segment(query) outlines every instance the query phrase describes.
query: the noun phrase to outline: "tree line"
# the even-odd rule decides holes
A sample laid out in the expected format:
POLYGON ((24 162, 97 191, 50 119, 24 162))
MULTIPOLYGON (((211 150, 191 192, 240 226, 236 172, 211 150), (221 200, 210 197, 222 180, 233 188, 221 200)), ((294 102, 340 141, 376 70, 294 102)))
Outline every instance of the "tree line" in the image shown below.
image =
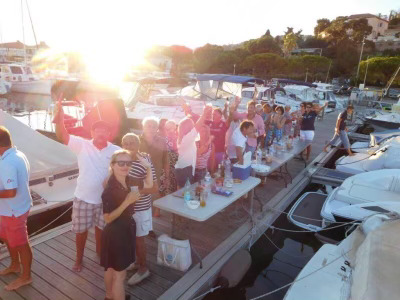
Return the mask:
MULTIPOLYGON (((149 53, 150 57, 156 53, 166 55, 172 59, 172 73, 178 76, 184 72, 207 73, 218 73, 250 75, 268 79, 275 77, 282 77, 303 80, 307 77, 308 81, 324 81, 328 78, 338 77, 351 78, 354 84, 360 56, 362 40, 371 33, 372 28, 366 19, 352 19, 340 16, 333 20, 324 18, 317 20, 313 36, 304 36, 301 30, 296 31, 289 26, 282 36, 273 37, 268 29, 260 38, 245 41, 236 45, 228 45, 224 46, 208 44, 193 50, 184 46, 154 47, 149 53), (299 48, 318 48, 317 54, 291 55, 292 51, 299 48)), ((400 55, 400 51, 389 51, 377 52, 373 42, 365 40, 358 82, 362 81, 367 63, 367 56, 369 66, 368 70, 367 83, 372 84, 385 84, 396 69, 400 55)), ((391 24, 398 24, 396 18, 391 20, 391 24)))

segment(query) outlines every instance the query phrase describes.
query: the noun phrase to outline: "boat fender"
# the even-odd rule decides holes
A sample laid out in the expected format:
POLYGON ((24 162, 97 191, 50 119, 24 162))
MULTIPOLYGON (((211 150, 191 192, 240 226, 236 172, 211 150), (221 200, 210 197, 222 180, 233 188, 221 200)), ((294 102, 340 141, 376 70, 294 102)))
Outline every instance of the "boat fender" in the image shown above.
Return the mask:
POLYGON ((362 231, 366 236, 369 232, 373 231, 382 226, 385 221, 391 219, 390 216, 389 216, 385 214, 377 214, 369 217, 363 222, 361 226, 362 231))
POLYGON ((222 268, 219 276, 217 279, 217 284, 223 288, 228 288, 235 287, 239 283, 246 273, 250 267, 252 262, 251 256, 249 252, 245 249, 241 249, 236 252, 225 264, 222 268))

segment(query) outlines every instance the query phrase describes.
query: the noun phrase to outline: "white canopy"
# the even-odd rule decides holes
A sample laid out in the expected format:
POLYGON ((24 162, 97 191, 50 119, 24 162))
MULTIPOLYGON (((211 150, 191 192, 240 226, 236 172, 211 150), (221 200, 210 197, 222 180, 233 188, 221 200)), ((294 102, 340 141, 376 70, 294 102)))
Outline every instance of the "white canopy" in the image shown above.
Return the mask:
POLYGON ((31 180, 39 177, 48 176, 78 168, 76 156, 69 150, 67 146, 61 144, 43 135, 17 120, 5 112, 0 109, 0 126, 5 126, 10 132, 12 136, 12 140, 14 145, 27 156, 31 167, 31 180))

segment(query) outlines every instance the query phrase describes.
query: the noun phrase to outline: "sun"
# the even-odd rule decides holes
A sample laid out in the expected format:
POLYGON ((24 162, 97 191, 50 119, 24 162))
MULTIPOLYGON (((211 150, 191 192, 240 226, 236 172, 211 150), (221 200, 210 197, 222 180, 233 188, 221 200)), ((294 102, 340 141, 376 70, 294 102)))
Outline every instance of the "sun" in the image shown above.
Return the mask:
POLYGON ((95 50, 87 49, 81 51, 83 59, 86 69, 86 73, 89 78, 97 82, 109 85, 116 85, 123 81, 127 74, 129 74, 134 67, 141 65, 145 63, 145 49, 120 49, 102 48, 100 47, 95 50))

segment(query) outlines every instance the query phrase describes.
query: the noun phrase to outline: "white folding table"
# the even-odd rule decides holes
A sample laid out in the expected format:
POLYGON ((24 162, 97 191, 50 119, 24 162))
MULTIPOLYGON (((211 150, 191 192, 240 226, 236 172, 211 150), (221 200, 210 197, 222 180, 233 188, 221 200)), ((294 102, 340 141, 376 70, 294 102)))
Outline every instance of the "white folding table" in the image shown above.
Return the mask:
MULTIPOLYGON (((250 201, 250 217, 253 218, 253 196, 254 188, 262 181, 258 178, 254 177, 249 177, 248 179, 244 180, 240 183, 234 183, 233 187, 228 189, 234 192, 232 195, 228 197, 223 196, 211 193, 209 195, 205 207, 199 207, 196 209, 189 208, 185 203, 183 197, 177 196, 183 194, 183 189, 154 201, 153 205, 156 207, 169 212, 173 214, 173 223, 172 232, 174 235, 175 227, 175 216, 177 215, 194 221, 201 222, 207 221, 210 218, 221 211, 244 195, 249 194, 248 198, 250 201)), ((202 259, 193 246, 191 246, 200 261, 200 268, 202 268, 202 259)), ((192 188, 196 185, 195 183, 192 188)))

